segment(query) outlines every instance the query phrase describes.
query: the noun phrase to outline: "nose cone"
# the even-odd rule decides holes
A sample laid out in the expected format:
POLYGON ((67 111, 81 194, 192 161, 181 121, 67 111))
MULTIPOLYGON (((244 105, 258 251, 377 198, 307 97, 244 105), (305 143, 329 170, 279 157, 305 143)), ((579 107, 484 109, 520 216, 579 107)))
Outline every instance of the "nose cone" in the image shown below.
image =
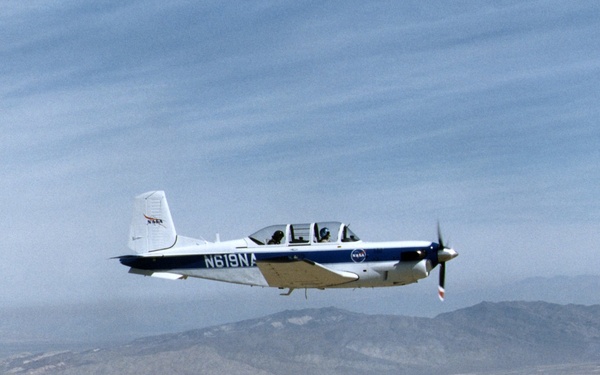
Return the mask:
POLYGON ((438 251, 438 261, 441 262, 445 262, 450 260, 458 256, 458 254, 454 249, 448 248, 444 248, 438 251))

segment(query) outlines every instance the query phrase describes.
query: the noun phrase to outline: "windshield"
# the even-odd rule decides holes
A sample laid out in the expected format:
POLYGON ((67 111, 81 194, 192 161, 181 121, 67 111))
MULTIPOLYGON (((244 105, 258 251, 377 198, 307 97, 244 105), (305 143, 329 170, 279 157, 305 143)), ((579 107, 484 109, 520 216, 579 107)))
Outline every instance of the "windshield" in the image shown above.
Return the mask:
POLYGON ((352 231, 348 226, 344 226, 342 233, 342 242, 355 242, 360 240, 352 231))

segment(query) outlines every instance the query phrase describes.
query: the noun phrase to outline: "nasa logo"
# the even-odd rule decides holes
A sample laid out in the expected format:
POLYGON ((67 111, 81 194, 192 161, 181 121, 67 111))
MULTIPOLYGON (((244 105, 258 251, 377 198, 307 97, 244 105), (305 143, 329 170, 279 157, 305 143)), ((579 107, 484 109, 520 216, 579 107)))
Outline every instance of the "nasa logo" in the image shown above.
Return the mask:
POLYGON ((364 261, 366 258, 366 254, 365 250, 361 249, 356 249, 352 251, 351 256, 352 261, 356 263, 360 263, 364 261))
POLYGON ((163 220, 161 219, 155 218, 145 215, 144 216, 147 220, 147 224, 157 224, 163 226, 163 220))

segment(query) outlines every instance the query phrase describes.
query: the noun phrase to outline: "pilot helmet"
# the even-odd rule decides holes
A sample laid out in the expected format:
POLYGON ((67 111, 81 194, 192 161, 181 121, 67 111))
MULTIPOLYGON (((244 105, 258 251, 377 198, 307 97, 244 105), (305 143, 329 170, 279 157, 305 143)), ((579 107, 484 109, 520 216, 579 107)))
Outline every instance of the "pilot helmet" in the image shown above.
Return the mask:
POLYGON ((279 230, 278 230, 276 231, 275 231, 272 237, 277 240, 281 240, 284 236, 284 235, 283 231, 279 230))
POLYGON ((320 237, 322 238, 326 237, 330 235, 330 232, 328 228, 326 227, 325 227, 320 230, 320 237))

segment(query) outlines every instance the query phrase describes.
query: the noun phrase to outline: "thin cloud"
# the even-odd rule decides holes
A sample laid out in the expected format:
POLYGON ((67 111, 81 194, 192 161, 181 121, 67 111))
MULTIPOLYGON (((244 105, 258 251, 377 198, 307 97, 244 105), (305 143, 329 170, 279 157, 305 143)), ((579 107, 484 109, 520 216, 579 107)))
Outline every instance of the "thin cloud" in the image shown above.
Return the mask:
POLYGON ((3 5, 0 30, 7 40, 0 48, 2 151, 3 166, 2 205, 11 224, 7 256, 2 270, 12 283, 1 288, 4 300, 32 302, 39 298, 76 300, 98 295, 110 299, 109 289, 118 288, 123 296, 156 287, 178 294, 179 285, 153 283, 149 287, 106 259, 124 252, 132 196, 151 189, 166 189, 179 226, 185 235, 237 237, 274 222, 328 219, 355 222, 362 237, 374 239, 435 239, 435 220, 442 219, 458 245, 466 246, 452 272, 458 282, 468 283, 481 262, 491 262, 484 254, 506 254, 501 275, 526 275, 526 265, 512 269, 509 260, 519 258, 525 265, 538 264, 541 250, 547 255, 546 267, 531 272, 577 273, 592 269, 550 267, 567 245, 585 249, 593 236, 571 230, 574 222, 585 227, 599 215, 596 194, 600 166, 597 96, 600 61, 597 57, 598 6, 554 3, 400 5, 395 3, 311 4, 260 3, 243 5, 171 3, 130 1, 97 5, 32 3, 3 5), (523 251, 517 239, 534 230, 537 239, 564 226, 564 241, 552 246, 526 242, 531 251, 523 251), (56 293, 44 297, 35 291, 46 284, 56 293), (23 256, 36 260, 21 268, 23 256), (58 277, 49 269, 68 269, 58 277))

